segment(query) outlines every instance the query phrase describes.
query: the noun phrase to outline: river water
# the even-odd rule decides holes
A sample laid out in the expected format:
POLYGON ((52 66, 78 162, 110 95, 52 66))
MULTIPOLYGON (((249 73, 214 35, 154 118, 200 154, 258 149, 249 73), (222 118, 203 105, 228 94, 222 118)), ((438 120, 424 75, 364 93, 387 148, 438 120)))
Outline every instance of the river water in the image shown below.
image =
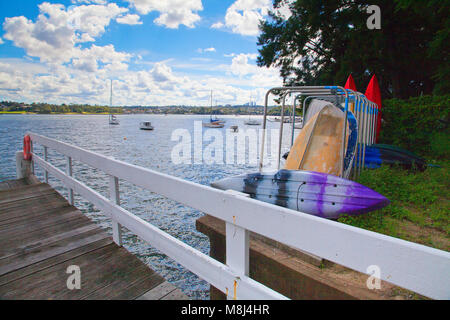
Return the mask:
MULTIPOLYGON (((0 181, 11 179, 15 179, 15 152, 22 149, 22 140, 26 132, 30 131, 133 164, 202 184, 208 185, 213 181, 229 176, 255 171, 257 167, 255 163, 238 164, 236 162, 225 164, 175 164, 171 157, 173 148, 179 144, 179 140, 171 141, 172 135, 176 129, 183 129, 194 137, 194 121, 209 121, 209 116, 185 115, 119 115, 120 126, 109 125, 108 116, 102 115, 0 115, 0 181), (155 131, 138 130, 141 121, 152 121, 155 131)), ((195 222, 203 213, 133 185, 120 179, 121 206, 173 236, 206 254, 209 254, 209 239, 195 229, 195 222)), ((124 229, 124 247, 133 253, 157 272, 193 299, 209 299, 209 284, 199 278, 134 235, 124 229)), ((74 177, 108 198, 108 176, 102 172, 74 160, 73 169, 74 177)), ((111 232, 110 220, 91 204, 75 194, 75 206, 97 223, 111 232)), ((224 129, 203 129, 204 133, 208 130, 221 130, 225 138, 225 130, 232 125, 238 125, 240 130, 249 129, 244 123, 246 116, 222 116, 226 123, 224 129)), ((49 149, 49 161, 59 168, 65 171, 65 157, 49 149)), ((64 196, 67 197, 67 191, 60 182, 50 175, 49 183, 64 196)), ((286 125, 289 129, 285 131, 283 146, 285 151, 289 142, 290 125, 286 125)), ((43 181, 43 172, 38 167, 35 174, 43 181)), ((279 123, 269 123, 268 128, 279 128, 279 123)), ((42 154, 42 148, 35 146, 36 154, 42 154)), ((203 141, 204 148, 211 142, 203 141)), ((226 157, 226 149, 223 156, 226 157)))

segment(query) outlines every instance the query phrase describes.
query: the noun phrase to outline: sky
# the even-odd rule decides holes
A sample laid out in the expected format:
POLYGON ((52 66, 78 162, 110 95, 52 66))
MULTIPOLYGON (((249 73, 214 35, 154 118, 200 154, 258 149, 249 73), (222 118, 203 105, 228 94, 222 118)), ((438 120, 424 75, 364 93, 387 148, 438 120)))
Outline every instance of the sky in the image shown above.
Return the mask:
POLYGON ((271 0, 64 0, 50 1, 17 0, 0 2, 0 99, 25 102, 78 103, 109 105, 110 79, 113 80, 113 106, 149 105, 192 105, 209 106, 211 89, 213 93, 213 105, 243 104, 251 101, 263 105, 265 92, 270 88, 283 85, 277 68, 260 68, 255 64, 258 53, 257 38, 259 34, 258 21, 266 18, 272 4, 271 0))

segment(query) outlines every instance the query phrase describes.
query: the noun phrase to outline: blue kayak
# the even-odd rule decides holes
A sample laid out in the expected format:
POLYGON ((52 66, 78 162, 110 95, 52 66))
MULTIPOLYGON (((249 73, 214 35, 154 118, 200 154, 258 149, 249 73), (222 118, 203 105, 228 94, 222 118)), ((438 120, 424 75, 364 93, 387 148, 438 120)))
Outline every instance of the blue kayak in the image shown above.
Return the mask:
MULTIPOLYGON (((365 148, 364 165, 365 168, 374 169, 381 167, 383 165, 396 165, 401 167, 405 169, 417 169, 423 172, 427 167, 427 163, 424 159, 408 151, 394 146, 384 145, 372 145, 365 148)), ((355 159, 358 167, 360 162, 359 160, 360 154, 358 152, 355 159)))

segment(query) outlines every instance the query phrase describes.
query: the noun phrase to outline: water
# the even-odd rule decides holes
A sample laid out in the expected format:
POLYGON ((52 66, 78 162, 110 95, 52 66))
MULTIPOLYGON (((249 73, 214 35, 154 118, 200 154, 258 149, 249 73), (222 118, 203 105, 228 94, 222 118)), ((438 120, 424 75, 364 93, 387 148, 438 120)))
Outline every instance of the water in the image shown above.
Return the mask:
MULTIPOLYGON (((120 126, 112 126, 108 124, 108 116, 100 115, 0 115, 0 181, 14 179, 16 174, 15 163, 15 152, 22 149, 23 138, 27 130, 133 164, 206 185, 217 179, 258 170, 255 165, 239 165, 235 164, 213 165, 174 164, 171 159, 172 148, 180 142, 171 140, 172 132, 178 128, 187 129, 193 137, 194 121, 209 121, 209 116, 177 115, 127 115, 119 116, 120 126), (138 130, 141 121, 151 121, 155 131, 138 130)), ((135 186, 120 179, 121 206, 166 232, 204 253, 209 255, 209 239, 195 229, 195 222, 203 213, 135 186)), ((209 284, 199 278, 166 256, 124 229, 124 246, 161 275, 193 299, 209 299, 209 284)), ((108 198, 108 176, 101 171, 73 161, 74 177, 108 198)), ((110 221, 91 204, 75 194, 75 205, 94 221, 111 232, 110 221)), ((222 116, 227 121, 224 129, 233 125, 239 125, 239 131, 249 127, 243 124, 248 117, 222 116)), ((65 172, 65 157, 49 149, 49 161, 65 172)), ((62 194, 67 197, 67 191, 60 182, 50 175, 49 183, 62 194)), ((286 132, 283 145, 286 151, 290 132, 286 132)), ((36 174, 43 182, 43 171, 37 168, 36 174)), ((35 152, 42 155, 42 148, 36 145, 35 152)), ((268 127, 278 128, 278 123, 268 123, 268 127)))

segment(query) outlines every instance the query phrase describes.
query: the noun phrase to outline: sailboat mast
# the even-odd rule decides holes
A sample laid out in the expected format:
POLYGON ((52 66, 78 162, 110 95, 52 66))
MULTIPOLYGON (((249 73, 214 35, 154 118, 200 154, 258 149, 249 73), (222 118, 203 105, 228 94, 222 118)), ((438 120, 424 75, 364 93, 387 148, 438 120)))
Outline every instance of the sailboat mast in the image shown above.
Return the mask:
POLYGON ((248 118, 250 122, 250 108, 252 105, 252 95, 250 95, 250 99, 248 111, 248 118))
MULTIPOLYGON (((110 108, 112 108, 112 101, 113 87, 112 89, 113 84, 113 80, 111 78, 110 83, 111 81, 110 90, 110 108)), ((111 112, 111 109, 110 110, 111 112)))
POLYGON ((210 119, 212 119, 213 109, 213 105, 212 98, 213 100, 212 96, 213 92, 211 89, 210 96, 210 100, 211 110, 210 119))

